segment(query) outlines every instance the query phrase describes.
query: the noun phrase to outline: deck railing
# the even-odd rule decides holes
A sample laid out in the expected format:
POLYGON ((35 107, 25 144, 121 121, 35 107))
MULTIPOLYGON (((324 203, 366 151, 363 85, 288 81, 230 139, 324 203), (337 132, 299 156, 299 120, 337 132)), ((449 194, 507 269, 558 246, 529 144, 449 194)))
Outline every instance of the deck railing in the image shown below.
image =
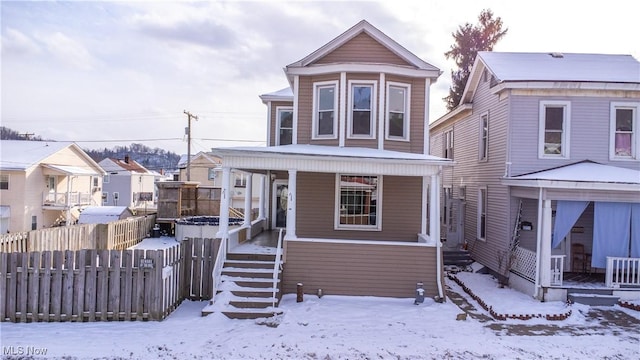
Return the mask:
POLYGON ((529 280, 534 281, 536 273, 536 254, 535 252, 519 246, 516 247, 513 253, 513 259, 511 263, 511 271, 529 280))
POLYGON ((640 258, 618 257, 607 257, 607 262, 605 283, 607 287, 618 288, 626 286, 635 287, 633 286, 640 287, 640 258))
POLYGON ((45 192, 43 195, 43 206, 62 207, 67 207, 77 205, 90 205, 92 202, 92 198, 90 193, 86 192, 45 192))
POLYGON ((222 271, 224 264, 226 260, 228 249, 228 238, 233 235, 237 237, 237 232, 238 228, 228 232, 228 235, 223 235, 220 242, 212 273, 212 297, 210 301, 210 305, 213 305, 214 299, 221 284, 222 280, 222 271))
POLYGON ((283 234, 283 229, 280 229, 278 238, 278 242, 276 250, 276 255, 275 259, 273 275, 272 292, 272 306, 275 307, 276 303, 276 297, 278 289, 278 283, 279 273, 281 269, 282 248, 283 234))
POLYGON ((562 286, 563 282, 564 260, 567 255, 551 255, 551 276, 550 285, 555 286, 562 286))

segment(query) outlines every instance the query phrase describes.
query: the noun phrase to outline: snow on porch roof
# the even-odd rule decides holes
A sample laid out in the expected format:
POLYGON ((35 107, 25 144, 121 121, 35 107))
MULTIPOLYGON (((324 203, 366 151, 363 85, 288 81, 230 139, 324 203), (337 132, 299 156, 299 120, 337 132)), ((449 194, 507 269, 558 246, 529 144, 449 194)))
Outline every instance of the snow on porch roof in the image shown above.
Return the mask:
POLYGON ((545 187, 553 182, 559 187, 575 188, 568 184, 583 184, 589 187, 606 189, 610 185, 623 185, 625 189, 640 190, 640 171, 636 170, 601 164, 590 161, 581 162, 556 168, 530 173, 503 179, 503 183, 509 185, 536 186, 545 187))
POLYGON ((62 173, 66 175, 89 175, 96 176, 100 175, 95 171, 90 169, 74 166, 59 165, 47 164, 43 164, 44 167, 53 171, 56 172, 62 173))

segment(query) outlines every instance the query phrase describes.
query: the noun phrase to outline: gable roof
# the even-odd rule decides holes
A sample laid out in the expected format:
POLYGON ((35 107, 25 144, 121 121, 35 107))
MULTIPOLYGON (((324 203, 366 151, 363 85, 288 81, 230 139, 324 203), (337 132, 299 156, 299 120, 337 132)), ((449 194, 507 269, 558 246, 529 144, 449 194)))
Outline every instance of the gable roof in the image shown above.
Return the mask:
POLYGON ((144 167, 140 164, 134 160, 130 158, 121 159, 113 158, 108 158, 101 161, 100 164, 107 170, 111 170, 111 171, 115 170, 115 166, 121 170, 144 174, 148 174, 151 172, 144 167), (108 161, 110 164, 105 163, 108 161), (114 166, 108 166, 112 164, 114 166))
MULTIPOLYGON (((201 158, 206 160, 212 164, 219 165, 222 161, 214 159, 215 155, 206 153, 206 152, 201 151, 196 154, 191 156, 190 162, 194 162, 195 159, 201 158)), ((179 169, 185 169, 187 166, 187 155, 183 154, 180 159, 177 165, 178 170, 179 169)))
MULTIPOLYGON (((98 173, 104 173, 99 164, 92 159, 76 144, 72 142, 44 141, 12 140, 0 140, 0 170, 14 170, 23 171, 43 163, 47 158, 64 149, 70 148, 74 151, 98 173)), ((47 165, 67 165, 65 164, 44 164, 47 165)), ((93 174, 95 171, 89 171, 93 174)))
POLYGON ((482 51, 478 53, 462 96, 460 104, 471 102, 482 76, 484 69, 488 70, 495 76, 497 83, 522 82, 573 82, 598 83, 640 84, 640 63, 630 55, 599 54, 563 53, 525 53, 482 51))

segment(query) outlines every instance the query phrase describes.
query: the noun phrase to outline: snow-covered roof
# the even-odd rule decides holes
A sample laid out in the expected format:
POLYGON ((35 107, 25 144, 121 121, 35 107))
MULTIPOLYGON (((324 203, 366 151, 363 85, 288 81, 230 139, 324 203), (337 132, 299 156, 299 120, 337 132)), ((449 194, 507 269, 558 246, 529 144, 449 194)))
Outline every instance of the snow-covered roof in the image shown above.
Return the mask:
POLYGON ((122 216, 127 217, 132 214, 126 206, 89 206, 84 208, 80 215, 78 223, 83 224, 93 223, 102 224, 107 223, 119 220, 122 216))
POLYGON ((40 141, 12 140, 0 140, 0 170, 25 170, 33 166, 38 164, 48 157, 65 148, 72 145, 72 142, 40 141))
POLYGON ((293 101, 293 92, 291 88, 292 87, 287 87, 274 92, 263 94, 259 96, 260 98, 265 104, 270 101, 293 101))
POLYGON ((601 164, 590 161, 583 161, 581 162, 546 170, 504 178, 503 183, 508 185, 563 188, 586 188, 610 190, 636 190, 640 192, 640 171, 632 169, 601 164))
POLYGON ((566 53, 559 54, 555 53, 522 53, 478 51, 478 57, 499 81, 555 81, 588 82, 635 83, 640 83, 640 63, 630 55, 592 54, 566 53))

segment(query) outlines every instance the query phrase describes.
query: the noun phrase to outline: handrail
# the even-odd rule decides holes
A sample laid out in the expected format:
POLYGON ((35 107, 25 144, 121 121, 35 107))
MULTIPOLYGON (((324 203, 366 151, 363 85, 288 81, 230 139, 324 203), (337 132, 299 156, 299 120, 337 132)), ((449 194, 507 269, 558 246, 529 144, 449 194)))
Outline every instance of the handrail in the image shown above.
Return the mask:
POLYGON ((282 245, 283 235, 283 229, 280 229, 279 234, 275 260, 274 267, 273 276, 272 303, 272 307, 275 307, 276 299, 277 283, 279 275, 279 270, 281 270, 282 245))
POLYGON ((622 257, 611 257, 607 256, 607 261, 605 283, 606 287, 615 288, 619 288, 622 286, 640 286, 640 258, 622 257))
POLYGON ((210 301, 210 305, 213 305, 214 301, 217 291, 221 284, 222 269, 227 256, 227 245, 228 235, 223 235, 220 243, 214 266, 212 273, 212 286, 213 284, 212 293, 212 297, 210 301))

